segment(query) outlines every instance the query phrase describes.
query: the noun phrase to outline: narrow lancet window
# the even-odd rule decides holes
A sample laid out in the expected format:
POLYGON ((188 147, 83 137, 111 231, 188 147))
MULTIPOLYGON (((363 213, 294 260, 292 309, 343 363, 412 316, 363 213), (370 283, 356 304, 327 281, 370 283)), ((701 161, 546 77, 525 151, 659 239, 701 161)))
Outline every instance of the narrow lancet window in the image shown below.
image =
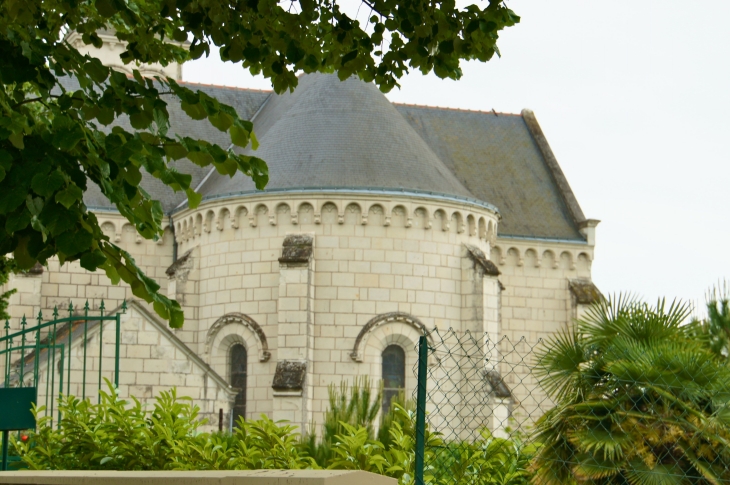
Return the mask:
POLYGON ((240 389, 240 392, 236 395, 232 411, 233 425, 236 426, 240 416, 245 418, 246 412, 246 396, 247 374, 247 352, 244 346, 240 344, 236 344, 231 347, 230 357, 231 367, 231 383, 232 387, 240 389))
POLYGON ((393 398, 405 392, 405 352, 399 345, 390 345, 383 350, 382 357, 382 369, 383 393, 383 414, 389 411, 393 398))

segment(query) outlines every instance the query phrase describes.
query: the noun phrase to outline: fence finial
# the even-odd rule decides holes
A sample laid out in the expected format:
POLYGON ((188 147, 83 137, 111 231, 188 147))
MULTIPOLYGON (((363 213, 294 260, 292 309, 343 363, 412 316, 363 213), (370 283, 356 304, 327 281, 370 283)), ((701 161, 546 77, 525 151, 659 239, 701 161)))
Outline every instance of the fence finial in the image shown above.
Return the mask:
POLYGON ((121 306, 122 313, 126 313, 127 309, 127 303, 125 298, 121 306))
POLYGON ((102 298, 99 308, 102 315, 102 317, 105 309, 105 304, 103 299, 102 298))
POLYGON ((58 312, 58 307, 54 305, 53 313, 53 320, 58 319, 59 311, 58 312))
POLYGON ((89 310, 89 304, 88 299, 87 299, 84 306, 84 310, 87 314, 89 310))
POLYGON ((69 316, 73 316, 73 305, 71 300, 69 303, 68 313, 69 311, 69 316))

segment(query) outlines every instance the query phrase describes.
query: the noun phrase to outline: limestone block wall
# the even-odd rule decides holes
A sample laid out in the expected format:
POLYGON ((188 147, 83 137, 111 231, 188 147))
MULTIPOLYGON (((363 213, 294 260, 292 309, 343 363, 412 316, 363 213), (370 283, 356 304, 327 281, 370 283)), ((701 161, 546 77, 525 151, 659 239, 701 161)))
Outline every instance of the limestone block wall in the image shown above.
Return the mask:
MULTIPOLYGON (((265 333, 272 358, 264 364, 251 359, 262 351, 249 348, 249 360, 257 371, 249 371, 249 386, 255 391, 247 398, 247 414, 273 413, 277 406, 271 384, 277 361, 287 358, 279 353, 282 340, 280 319, 290 296, 281 294, 282 275, 279 261, 285 236, 289 234, 309 234, 313 235, 312 279, 313 347, 306 379, 313 396, 307 405, 313 421, 321 423, 328 404, 327 385, 364 374, 381 379, 380 352, 394 342, 406 349, 409 389, 416 388, 411 372, 416 359, 415 346, 420 331, 402 318, 379 322, 361 345, 358 358, 351 355, 359 334, 374 318, 395 313, 412 316, 425 328, 439 327, 461 329, 461 282, 465 243, 479 246, 487 254, 497 226, 497 215, 491 208, 470 203, 400 196, 386 198, 376 195, 334 195, 316 198, 305 194, 288 196, 284 201, 280 194, 230 201, 213 201, 194 211, 182 212, 175 216, 175 229, 181 254, 192 249, 198 252, 200 261, 198 350, 207 361, 213 362, 221 375, 227 375, 226 356, 232 339, 220 346, 214 333, 220 331, 215 323, 226 314, 245 314, 265 333)), ((240 342, 256 341, 248 336, 254 331, 240 326, 240 342)))
POLYGON ((82 55, 87 54, 100 60, 103 65, 111 67, 128 75, 132 75, 134 69, 138 69, 143 76, 148 77, 161 76, 170 77, 176 80, 182 80, 182 65, 177 63, 171 63, 164 67, 160 63, 135 65, 136 64, 124 64, 119 56, 126 50, 126 43, 120 41, 110 32, 104 31, 96 32, 103 41, 102 47, 97 49, 95 46, 85 44, 82 39, 81 35, 76 32, 72 32, 67 35, 65 40, 78 50, 82 55))
MULTIPOLYGON (((97 309, 103 298, 107 308, 117 307, 124 299, 134 298, 127 284, 113 285, 103 271, 90 272, 80 267, 77 261, 61 265, 56 258, 49 261, 48 268, 42 273, 41 298, 41 307, 45 313, 56 306, 60 309, 66 310, 70 301, 77 309, 81 309, 87 299, 92 309, 97 309)), ((140 237, 133 226, 118 214, 106 213, 97 213, 102 230, 116 244, 131 254, 142 269, 161 286, 161 292, 166 293, 168 278, 164 271, 172 264, 173 254, 173 239, 171 229, 166 227, 163 237, 158 241, 147 240, 140 237)))
POLYGON ((567 241, 546 241, 498 237, 495 245, 492 249, 492 259, 501 273, 499 278, 504 288, 501 293, 501 350, 505 362, 500 369, 506 384, 510 387, 516 400, 513 416, 519 421, 532 421, 551 405, 532 372, 535 352, 540 346, 539 342, 570 326, 575 314, 568 283, 571 279, 591 277, 591 265, 595 247, 587 243, 567 241))
MULTIPOLYGON (((589 279, 594 242, 529 240, 497 236, 498 215, 489 207, 468 202, 402 195, 294 193, 208 201, 195 211, 186 210, 173 215, 178 261, 173 264, 173 230, 169 226, 160 242, 141 240, 118 214, 98 214, 104 233, 134 256, 140 266, 172 297, 179 299, 187 315, 184 330, 171 331, 143 305, 136 311, 149 317, 126 320, 122 341, 126 362, 120 382, 130 394, 146 399, 160 389, 175 386, 198 402, 217 421, 217 409, 230 410, 234 392, 226 388, 231 379, 230 354, 232 345, 241 344, 248 350, 246 418, 256 418, 261 414, 293 420, 298 424, 321 423, 328 404, 327 386, 364 374, 378 381, 382 371, 381 352, 390 344, 400 345, 406 353, 406 391, 415 390, 416 343, 426 328, 487 333, 491 339, 504 338, 498 354, 506 362, 498 369, 515 398, 509 404, 518 420, 536 414, 547 402, 531 372, 531 353, 538 341, 567 326, 578 311, 568 290, 568 280, 589 279), (294 359, 307 362, 305 390, 300 396, 275 394, 271 386, 277 362, 294 359), (313 250, 301 269, 280 264, 284 239, 290 234, 309 234, 313 250)), ((108 310, 133 297, 126 286, 113 286, 102 273, 89 273, 73 263, 60 267, 53 260, 42 274, 18 276, 16 285, 20 290, 10 311, 17 313, 41 307, 48 318, 54 305, 66 308, 70 300, 79 310, 87 299, 94 310, 104 298, 108 310)))

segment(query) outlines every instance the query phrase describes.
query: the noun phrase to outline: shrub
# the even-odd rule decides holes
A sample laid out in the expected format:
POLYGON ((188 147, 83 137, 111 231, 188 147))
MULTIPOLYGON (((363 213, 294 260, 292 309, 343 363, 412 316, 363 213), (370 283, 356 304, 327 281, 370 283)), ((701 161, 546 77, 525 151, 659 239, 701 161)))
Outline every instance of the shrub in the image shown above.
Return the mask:
POLYGON ((39 423, 27 443, 14 440, 14 445, 24 464, 30 469, 45 470, 193 470, 284 468, 291 469, 316 467, 315 463, 299 447, 297 434, 293 433, 294 427, 276 423, 265 417, 257 421, 240 421, 238 428, 233 436, 197 432, 205 422, 198 419, 199 408, 191 404, 190 399, 178 397, 175 389, 164 391, 157 397, 153 410, 147 411, 135 397, 131 402, 119 398, 114 387, 108 384, 109 392, 100 392, 100 403, 96 404, 70 396, 59 398, 60 421, 57 428, 52 426, 51 417, 43 416, 45 408, 33 409, 39 423))
POLYGON ((534 464, 537 484, 685 484, 719 483, 730 479, 730 369, 726 361, 695 336, 694 324, 684 325, 689 312, 687 306, 674 304, 668 307, 661 300, 655 308, 629 298, 599 303, 573 328, 549 340, 539 357, 537 373, 557 404, 536 423, 537 440, 542 443, 534 464))

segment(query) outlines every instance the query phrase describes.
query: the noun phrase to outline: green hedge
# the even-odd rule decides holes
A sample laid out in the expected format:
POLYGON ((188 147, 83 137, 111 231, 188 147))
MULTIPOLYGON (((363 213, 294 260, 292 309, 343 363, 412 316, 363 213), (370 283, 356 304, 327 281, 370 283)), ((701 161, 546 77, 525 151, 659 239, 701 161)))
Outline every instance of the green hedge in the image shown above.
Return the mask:
MULTIPOLYGON (((70 396, 59 398, 61 419, 55 427, 49 417, 38 417, 37 431, 30 433, 28 442, 14 441, 15 450, 27 468, 39 470, 180 470, 315 469, 320 468, 364 470, 396 478, 403 485, 414 483, 415 444, 414 413, 412 407, 395 402, 388 420, 389 433, 387 445, 373 438, 373 427, 341 421, 336 434, 329 445, 331 449, 325 462, 319 464, 311 454, 311 440, 302 438, 291 424, 271 420, 264 416, 254 421, 240 420, 233 434, 200 432, 200 427, 206 423, 198 418, 199 409, 187 398, 179 397, 174 389, 159 394, 152 409, 146 409, 135 397, 130 401, 119 398, 111 385, 108 392, 102 392, 99 405, 70 396)), ((427 432, 428 448, 449 447, 453 451, 447 460, 426 456, 427 476, 448 477, 448 484, 480 485, 503 484, 521 485, 528 482, 527 468, 532 452, 530 447, 484 434, 483 439, 475 443, 443 443, 437 435, 427 432)), ((44 409, 34 410, 37 416, 42 416, 44 409)), ((441 485, 440 479, 428 483, 441 485)))

